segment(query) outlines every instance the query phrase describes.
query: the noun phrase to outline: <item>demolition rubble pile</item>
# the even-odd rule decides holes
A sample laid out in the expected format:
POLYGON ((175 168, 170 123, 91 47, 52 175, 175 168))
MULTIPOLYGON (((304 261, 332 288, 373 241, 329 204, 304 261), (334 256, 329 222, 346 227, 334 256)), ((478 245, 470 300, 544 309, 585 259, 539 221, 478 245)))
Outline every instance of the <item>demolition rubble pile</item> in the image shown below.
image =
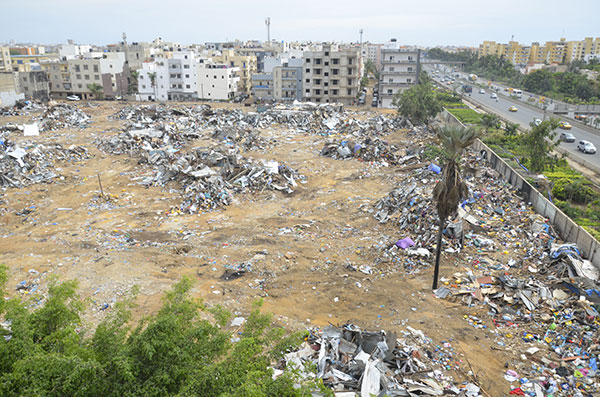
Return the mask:
POLYGON ((326 142, 320 154, 323 156, 341 160, 355 158, 367 162, 380 162, 387 165, 398 165, 400 161, 398 153, 398 148, 379 138, 366 138, 360 144, 350 140, 334 141, 326 142))
POLYGON ((22 142, 18 145, 12 143, 8 141, 2 141, 0 144, 0 187, 6 188, 10 187, 19 188, 38 183, 48 182, 59 175, 55 166, 56 162, 74 162, 81 161, 88 158, 87 150, 84 147, 72 145, 66 148, 59 144, 50 144, 46 145, 27 142, 22 142))
POLYGON ((86 128, 91 122, 91 117, 89 116, 77 107, 66 103, 51 103, 39 117, 33 119, 39 121, 39 129, 41 132, 46 131, 55 131, 66 128, 86 128))
POLYGON ((286 354, 281 367, 275 369, 275 376, 282 374, 284 369, 294 368, 302 374, 309 374, 307 368, 316 367, 318 377, 322 379, 325 386, 335 391, 336 395, 351 396, 392 396, 445 395, 469 397, 480 396, 480 388, 472 383, 456 383, 445 371, 448 365, 452 366, 459 359, 449 343, 443 347, 437 346, 421 331, 408 326, 399 339, 394 333, 381 331, 377 332, 363 331, 351 324, 347 324, 342 327, 327 326, 319 332, 312 332, 299 350, 286 354))
MULTIPOLYGON (((598 365, 600 361, 600 289, 598 269, 582 257, 577 245, 563 242, 546 219, 534 213, 498 174, 472 154, 468 154, 461 168, 469 189, 469 197, 460 204, 456 216, 445 228, 442 248, 447 261, 460 263, 455 274, 441 278, 441 286, 434 293, 438 297, 478 308, 477 313, 488 313, 488 317, 477 315, 466 316, 465 320, 473 327, 491 332, 495 345, 491 348, 513 353, 517 358, 511 362, 503 378, 512 383, 511 394, 539 396, 589 395, 600 392, 598 365)), ((376 203, 373 210, 375 218, 383 223, 392 222, 398 227, 400 240, 391 243, 382 256, 390 261, 403 262, 419 251, 429 254, 435 248, 438 220, 435 205, 432 201, 432 189, 439 177, 440 167, 423 164, 422 169, 405 175, 397 188, 376 203)))
POLYGON ((235 149, 217 149, 197 148, 186 154, 176 154, 163 150, 150 151, 144 153, 140 162, 150 164, 154 169, 153 175, 143 180, 143 184, 163 186, 171 182, 178 182, 184 200, 178 209, 183 212, 194 213, 203 210, 208 210, 231 204, 233 193, 260 192, 265 190, 276 190, 291 194, 297 186, 297 181, 304 182, 305 177, 295 170, 275 161, 261 163, 247 159, 239 155, 235 149))
POLYGON ((175 126, 165 123, 161 123, 148 128, 127 130, 118 135, 102 139, 97 142, 98 148, 104 152, 115 155, 127 154, 131 156, 136 156, 146 151, 167 148, 174 150, 180 149, 190 141, 201 136, 194 130, 180 130, 175 126))
POLYGON ((40 104, 32 101, 28 101, 20 100, 22 101, 17 101, 15 105, 11 106, 0 107, 0 116, 19 116, 30 115, 30 112, 40 111, 45 108, 40 104))
POLYGON ((264 149, 274 146, 275 141, 268 141, 264 138, 254 129, 244 129, 232 127, 224 127, 215 129, 212 134, 212 138, 218 141, 237 146, 245 151, 264 149))

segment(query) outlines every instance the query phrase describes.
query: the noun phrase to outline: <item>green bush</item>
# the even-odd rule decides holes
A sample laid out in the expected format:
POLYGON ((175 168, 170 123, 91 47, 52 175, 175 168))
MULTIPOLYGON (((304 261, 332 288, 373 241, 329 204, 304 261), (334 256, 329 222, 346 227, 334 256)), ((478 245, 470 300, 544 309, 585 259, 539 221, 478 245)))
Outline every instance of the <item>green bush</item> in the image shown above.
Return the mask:
POLYGON ((597 193, 588 185, 584 182, 583 178, 574 179, 568 178, 559 178, 561 179, 551 178, 554 185, 552 189, 552 196, 562 200, 566 200, 581 204, 591 201, 597 197, 597 193))
POLYGON ((321 381, 302 377, 292 370, 273 380, 270 365, 291 349, 303 342, 306 332, 288 334, 281 328, 273 326, 269 315, 261 314, 257 305, 238 334, 223 330, 231 314, 221 308, 208 308, 188 295, 193 283, 186 277, 164 296, 163 306, 158 313, 142 320, 134 327, 128 327, 130 317, 126 301, 111 308, 108 317, 91 332, 87 332, 81 325, 83 302, 77 295, 75 282, 52 283, 46 303, 30 311, 27 303, 14 298, 5 302, 3 286, 6 280, 6 267, 0 266, 0 317, 9 322, 10 330, 0 326, 0 396, 164 396, 168 395, 233 396, 309 396, 313 392, 330 396, 334 395, 324 388, 321 381))

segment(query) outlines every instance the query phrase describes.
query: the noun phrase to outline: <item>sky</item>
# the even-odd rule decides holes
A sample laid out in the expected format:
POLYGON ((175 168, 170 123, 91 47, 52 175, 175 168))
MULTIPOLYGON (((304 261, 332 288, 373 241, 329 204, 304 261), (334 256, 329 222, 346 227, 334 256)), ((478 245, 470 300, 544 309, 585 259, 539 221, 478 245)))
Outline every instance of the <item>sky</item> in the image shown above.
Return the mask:
POLYGON ((182 1, 152 0, 0 0, 0 11, 4 17, 0 26, 0 42, 59 44, 71 39, 80 44, 106 44, 119 42, 124 31, 129 41, 150 41, 158 37, 183 44, 196 44, 237 39, 244 40, 267 40, 265 17, 271 17, 271 39, 290 41, 298 40, 359 42, 359 30, 363 28, 363 42, 384 43, 395 37, 400 44, 428 46, 447 45, 476 46, 485 39, 506 43, 514 36, 514 40, 525 44, 557 40, 562 37, 573 40, 600 36, 600 0, 386 0, 382 1, 330 0, 211 0, 182 1))

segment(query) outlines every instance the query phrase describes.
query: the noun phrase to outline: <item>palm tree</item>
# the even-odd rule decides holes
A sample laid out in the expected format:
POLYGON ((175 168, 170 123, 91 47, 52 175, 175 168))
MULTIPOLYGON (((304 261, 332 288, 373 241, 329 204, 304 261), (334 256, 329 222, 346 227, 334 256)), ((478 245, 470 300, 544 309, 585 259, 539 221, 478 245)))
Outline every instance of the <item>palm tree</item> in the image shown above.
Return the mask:
POLYGON ((497 115, 489 113, 485 113, 481 118, 480 123, 484 128, 487 134, 492 128, 496 129, 498 125, 499 120, 497 115))
POLYGON ((157 76, 156 72, 152 72, 147 74, 151 82, 151 86, 153 87, 155 95, 155 99, 157 99, 156 86, 156 76, 157 76))
POLYGON ((138 84, 139 72, 133 69, 130 73, 130 81, 128 89, 130 95, 138 92, 138 84))
POLYGON ((92 93, 97 100, 102 98, 103 94, 103 87, 95 83, 91 84, 88 84, 87 86, 88 90, 92 93))
POLYGON ((436 253, 433 284, 433 289, 437 289, 437 285, 439 272, 439 265, 442 242, 442 234, 443 230, 446 226, 447 218, 456 212, 458 205, 468 194, 468 189, 466 185, 462 180, 459 162, 464 149, 472 144, 478 137, 477 131, 472 127, 465 128, 459 126, 446 124, 440 127, 437 132, 441 140, 444 152, 446 156, 447 160, 442 173, 442 178, 436 185, 433 191, 433 198, 435 201, 439 219, 439 227, 437 239, 436 253))

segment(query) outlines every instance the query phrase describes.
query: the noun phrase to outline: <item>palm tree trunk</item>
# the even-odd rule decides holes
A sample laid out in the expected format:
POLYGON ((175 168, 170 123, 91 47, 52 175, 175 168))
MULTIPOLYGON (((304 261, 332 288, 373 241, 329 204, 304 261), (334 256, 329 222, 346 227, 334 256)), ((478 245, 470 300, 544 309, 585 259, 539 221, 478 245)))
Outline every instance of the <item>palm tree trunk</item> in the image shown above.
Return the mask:
POLYGON ((443 231, 445 224, 445 220, 440 217, 439 222, 439 228, 437 238, 436 252, 434 272, 433 281, 433 290, 437 289, 439 272, 439 265, 441 253, 442 243, 442 237, 443 231))

